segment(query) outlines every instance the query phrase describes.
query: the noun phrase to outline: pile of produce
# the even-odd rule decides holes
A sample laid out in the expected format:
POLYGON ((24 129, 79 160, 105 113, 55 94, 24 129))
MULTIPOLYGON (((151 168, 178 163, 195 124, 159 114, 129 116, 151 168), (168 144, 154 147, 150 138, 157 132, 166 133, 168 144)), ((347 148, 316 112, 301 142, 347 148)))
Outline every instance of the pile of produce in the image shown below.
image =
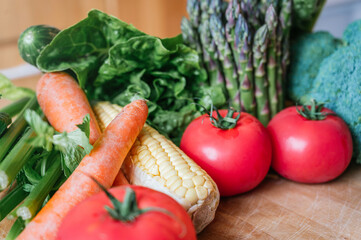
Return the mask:
POLYGON ((6 239, 59 239, 76 237, 113 239, 120 234, 130 239, 146 234, 151 239, 194 239, 214 218, 221 196, 232 196, 253 190, 264 180, 271 167, 282 176, 293 181, 309 183, 322 183, 337 178, 349 165, 353 151, 350 127, 357 143, 360 132, 360 121, 356 107, 359 97, 358 59, 360 42, 354 33, 361 30, 360 22, 353 23, 345 32, 343 43, 326 33, 303 34, 310 31, 325 1, 283 0, 242 1, 188 0, 189 19, 182 19, 182 34, 173 38, 161 39, 144 33, 114 17, 97 10, 90 11, 87 18, 62 31, 47 25, 30 26, 19 38, 19 51, 24 60, 44 72, 37 84, 36 92, 14 86, 5 76, 0 76, 0 95, 15 102, 0 110, 0 191, 7 191, 5 197, 0 200, 0 220, 7 217, 17 218, 6 239), (284 90, 294 99, 301 100, 304 106, 284 108, 284 90), (288 51, 291 33, 299 32, 297 45, 288 51), (289 62, 291 66, 290 83, 284 88, 289 62), (351 105, 353 111, 345 111, 341 104, 351 105), (313 98, 327 103, 318 103, 313 98), (346 93, 353 93, 351 99, 346 93), (337 114, 346 120, 348 125, 337 114))
POLYGON ((361 98, 360 91, 361 93, 361 45, 359 36, 361 35, 361 21, 359 20, 350 24, 345 30, 342 39, 337 39, 327 32, 316 32, 303 35, 297 38, 292 45, 291 56, 292 64, 290 70, 288 85, 288 94, 291 99, 296 102, 305 103, 314 98, 321 102, 324 102, 326 106, 343 118, 352 132, 354 144, 354 156, 357 163, 361 163, 361 154, 360 150, 361 142, 361 112, 360 108, 361 98))

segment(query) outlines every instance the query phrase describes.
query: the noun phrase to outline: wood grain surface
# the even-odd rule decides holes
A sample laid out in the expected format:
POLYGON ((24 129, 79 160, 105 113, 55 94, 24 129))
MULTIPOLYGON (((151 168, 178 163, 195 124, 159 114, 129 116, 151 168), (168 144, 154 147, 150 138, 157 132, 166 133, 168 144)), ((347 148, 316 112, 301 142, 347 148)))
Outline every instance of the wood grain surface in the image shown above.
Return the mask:
MULTIPOLYGON (((351 165, 341 177, 329 183, 311 185, 292 182, 271 174, 255 189, 248 193, 232 197, 222 198, 214 220, 203 232, 198 235, 198 239, 203 240, 252 239, 326 239, 361 239, 361 166, 351 165)), ((16 85, 34 88, 39 76, 14 81, 16 85)), ((11 226, 12 220, 4 219, 0 224, 0 239, 2 239, 11 226)), ((9 102, 0 100, 0 108, 9 102)))

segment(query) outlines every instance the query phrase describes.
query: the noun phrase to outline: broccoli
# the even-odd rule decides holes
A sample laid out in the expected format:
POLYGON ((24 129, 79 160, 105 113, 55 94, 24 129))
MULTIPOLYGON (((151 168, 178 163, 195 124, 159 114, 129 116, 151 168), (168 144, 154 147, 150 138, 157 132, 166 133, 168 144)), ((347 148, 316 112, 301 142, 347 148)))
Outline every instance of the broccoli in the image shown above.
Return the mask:
POLYGON ((339 39, 335 39, 329 32, 320 31, 315 33, 302 35, 293 42, 291 46, 291 62, 289 75, 289 79, 287 83, 288 97, 292 100, 296 102, 312 88, 312 84, 318 73, 322 60, 331 55, 335 50, 343 44, 339 39))
POLYGON ((359 20, 352 22, 354 23, 349 24, 343 34, 343 39, 348 45, 356 43, 361 42, 361 19, 359 20))
MULTIPOLYGON (((302 74, 300 71, 297 79, 295 76, 295 70, 294 70, 290 80, 289 90, 290 96, 299 96, 305 94, 298 99, 304 104, 313 98, 320 102, 324 102, 326 107, 328 107, 341 117, 348 125, 352 133, 354 146, 354 155, 356 162, 361 164, 361 71, 361 21, 356 21, 348 26, 343 35, 344 46, 338 47, 331 43, 327 44, 329 48, 338 50, 327 56, 311 60, 317 66, 313 69, 317 76, 313 78, 303 72, 306 80, 302 79, 302 74), (308 88, 301 93, 296 92, 301 90, 303 80, 308 88)), ((303 46, 304 50, 298 49, 293 57, 300 60, 291 63, 297 65, 303 62, 307 63, 306 66, 311 66, 308 59, 303 59, 304 56, 312 56, 312 54, 308 55, 303 55, 309 50, 306 43, 299 45, 299 47, 303 46)), ((292 66, 292 69, 308 69, 302 66, 292 66)), ((319 48, 328 48, 324 45, 318 45, 319 48)), ((313 45, 313 42, 307 43, 313 45)))

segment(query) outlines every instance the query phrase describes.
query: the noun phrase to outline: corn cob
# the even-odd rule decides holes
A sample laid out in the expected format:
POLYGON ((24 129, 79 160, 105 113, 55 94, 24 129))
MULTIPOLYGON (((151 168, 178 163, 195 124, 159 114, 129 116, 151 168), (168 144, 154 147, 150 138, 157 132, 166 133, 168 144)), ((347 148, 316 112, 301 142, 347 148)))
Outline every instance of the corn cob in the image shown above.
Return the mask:
MULTIPOLYGON (((140 185, 151 188, 164 193, 172 197, 186 209, 192 220, 197 232, 202 231, 214 218, 216 209, 219 203, 219 192, 217 186, 208 174, 186 155, 172 142, 159 133, 149 125, 145 124, 142 130, 129 153, 122 167, 123 172, 131 184, 140 185)), ((94 107, 94 111, 97 117, 101 129, 103 130, 121 110, 120 106, 107 102, 99 102, 94 107)))

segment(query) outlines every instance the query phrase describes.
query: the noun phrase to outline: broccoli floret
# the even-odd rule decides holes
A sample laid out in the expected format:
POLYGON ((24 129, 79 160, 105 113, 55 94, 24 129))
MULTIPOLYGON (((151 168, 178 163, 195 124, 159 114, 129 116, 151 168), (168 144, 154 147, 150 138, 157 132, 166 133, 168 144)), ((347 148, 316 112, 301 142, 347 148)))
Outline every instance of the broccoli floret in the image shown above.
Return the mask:
POLYGON ((353 136, 354 148, 354 155, 356 159, 356 162, 361 163, 361 153, 360 151, 361 143, 361 65, 361 41, 358 43, 354 43, 351 45, 340 48, 329 57, 322 62, 319 72, 313 84, 311 92, 302 98, 303 103, 313 98, 320 102, 326 102, 325 106, 331 109, 343 119, 348 125, 353 136))
POLYGON ((290 99, 296 102, 312 88, 312 84, 318 73, 321 62, 327 57, 331 55, 335 50, 343 44, 339 39, 335 39, 329 32, 320 31, 315 33, 302 35, 292 43, 291 50, 291 63, 287 88, 287 92, 290 99))
POLYGON ((361 19, 356 21, 348 25, 343 34, 343 39, 348 45, 361 42, 361 19))

